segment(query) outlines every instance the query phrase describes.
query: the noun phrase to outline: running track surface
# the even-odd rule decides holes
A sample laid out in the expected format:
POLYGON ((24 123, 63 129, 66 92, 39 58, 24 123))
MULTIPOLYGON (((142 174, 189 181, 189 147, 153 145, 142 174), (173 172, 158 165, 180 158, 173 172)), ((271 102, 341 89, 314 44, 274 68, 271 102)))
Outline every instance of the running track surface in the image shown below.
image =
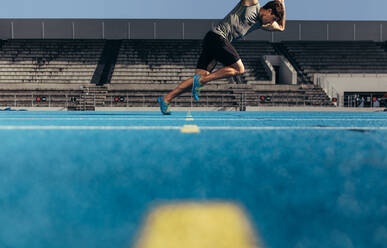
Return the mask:
POLYGON ((387 113, 273 112, 176 112, 171 116, 163 116, 158 112, 0 112, 0 247, 22 248, 27 247, 51 248, 56 247, 134 247, 135 240, 150 209, 173 202, 230 202, 241 206, 252 225, 256 236, 260 237, 265 247, 274 248, 293 247, 297 248, 348 247, 386 248, 387 239, 387 113))

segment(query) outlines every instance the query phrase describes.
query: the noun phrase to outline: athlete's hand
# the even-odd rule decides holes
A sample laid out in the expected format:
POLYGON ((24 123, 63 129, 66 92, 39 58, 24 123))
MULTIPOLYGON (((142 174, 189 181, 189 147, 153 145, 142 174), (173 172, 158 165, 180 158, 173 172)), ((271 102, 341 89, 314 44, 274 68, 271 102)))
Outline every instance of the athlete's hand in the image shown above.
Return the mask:
POLYGON ((285 5, 285 4, 284 0, 274 0, 278 2, 280 2, 284 7, 285 5))

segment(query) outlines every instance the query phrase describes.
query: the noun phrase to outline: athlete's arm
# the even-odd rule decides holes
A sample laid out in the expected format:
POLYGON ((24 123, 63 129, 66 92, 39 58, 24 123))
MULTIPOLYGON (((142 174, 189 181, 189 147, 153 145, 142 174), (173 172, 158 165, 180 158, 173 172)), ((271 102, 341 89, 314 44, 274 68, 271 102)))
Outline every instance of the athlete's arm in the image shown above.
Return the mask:
POLYGON ((258 4, 258 0, 241 0, 241 5, 244 6, 251 6, 257 4, 258 4))
POLYGON ((286 22, 286 11, 285 4, 284 0, 275 0, 278 1, 282 4, 283 8, 283 17, 281 21, 280 19, 280 23, 278 23, 280 27, 281 28, 277 31, 283 31, 285 30, 286 22))
POLYGON ((271 23, 263 25, 262 28, 263 29, 270 31, 283 31, 286 29, 279 25, 275 20, 274 22, 270 24, 271 23))

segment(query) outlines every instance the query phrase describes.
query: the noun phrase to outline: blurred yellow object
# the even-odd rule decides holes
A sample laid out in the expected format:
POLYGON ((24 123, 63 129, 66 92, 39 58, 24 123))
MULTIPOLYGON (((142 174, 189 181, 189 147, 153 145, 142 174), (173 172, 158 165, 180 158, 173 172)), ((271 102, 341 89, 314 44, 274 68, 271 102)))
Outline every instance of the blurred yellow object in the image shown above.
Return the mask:
POLYGON ((181 129, 180 131, 183 133, 200 133, 200 130, 198 126, 196 125, 184 125, 181 129))
POLYGON ((249 222, 241 209, 234 204, 224 203, 184 203, 180 204, 161 206, 151 213, 146 222, 142 233, 138 241, 136 248, 255 248, 260 247, 257 242, 249 222))

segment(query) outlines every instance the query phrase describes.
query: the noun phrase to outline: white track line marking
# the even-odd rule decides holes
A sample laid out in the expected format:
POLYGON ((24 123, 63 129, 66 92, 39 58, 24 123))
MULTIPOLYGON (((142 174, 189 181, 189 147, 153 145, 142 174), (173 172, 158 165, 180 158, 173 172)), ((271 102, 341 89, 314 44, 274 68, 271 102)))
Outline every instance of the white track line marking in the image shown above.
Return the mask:
POLYGON ((193 116, 192 117, 190 110, 187 114, 186 119, 184 120, 189 121, 194 121, 193 116))
POLYGON ((265 126, 261 127, 200 127, 200 129, 205 130, 358 130, 362 130, 366 131, 371 130, 387 130, 387 127, 309 127, 305 126, 297 127, 285 126, 281 127, 269 126, 265 126))
POLYGON ((182 126, 0 126, 0 130, 180 130, 182 126))
MULTIPOLYGON (((0 118, 0 122, 2 120, 19 120, 23 121, 28 120, 42 120, 63 121, 67 120, 72 121, 70 120, 85 121, 176 121, 193 120, 193 116, 185 116, 187 117, 175 118, 89 118, 91 117, 85 118, 0 118)), ((229 118, 231 119, 226 118, 222 118, 218 119, 214 118, 201 118, 196 117, 196 121, 380 121, 387 122, 387 119, 354 119, 350 118, 346 119, 323 118, 303 119, 295 119, 287 118, 289 119, 281 118, 282 119, 276 118, 251 118, 247 119, 229 118)))
MULTIPOLYGON (((183 128, 180 126, 0 126, 0 130, 180 130, 183 128)), ((193 125, 203 130, 238 130, 242 131, 261 130, 357 130, 361 131, 362 130, 366 131, 371 130, 387 130, 387 127, 313 127, 303 126, 299 127, 285 126, 280 127, 272 126, 267 126, 259 127, 261 126, 246 127, 238 126, 240 127, 218 126, 206 126, 200 127, 193 125)))

